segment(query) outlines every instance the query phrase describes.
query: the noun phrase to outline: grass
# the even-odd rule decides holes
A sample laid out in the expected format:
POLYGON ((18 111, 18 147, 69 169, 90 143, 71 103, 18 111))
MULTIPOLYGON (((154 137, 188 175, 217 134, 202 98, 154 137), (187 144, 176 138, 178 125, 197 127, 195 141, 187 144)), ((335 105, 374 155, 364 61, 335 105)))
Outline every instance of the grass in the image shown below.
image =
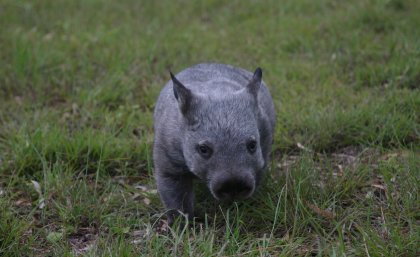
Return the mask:
POLYGON ((177 1, 48 1, 2 0, 0 7, 0 256, 166 256, 269 256, 418 256, 420 247, 419 185, 420 179, 420 29, 420 4, 415 0, 301 1, 224 1, 212 0, 196 2, 177 1), (177 72, 195 63, 212 61, 232 64, 252 70, 261 65, 275 102, 278 117, 271 167, 265 182, 252 199, 231 205, 220 205, 214 201, 203 186, 198 185, 197 210, 200 220, 189 228, 164 226, 164 211, 155 190, 151 150, 153 141, 152 112, 158 93, 168 79, 168 69, 177 72))

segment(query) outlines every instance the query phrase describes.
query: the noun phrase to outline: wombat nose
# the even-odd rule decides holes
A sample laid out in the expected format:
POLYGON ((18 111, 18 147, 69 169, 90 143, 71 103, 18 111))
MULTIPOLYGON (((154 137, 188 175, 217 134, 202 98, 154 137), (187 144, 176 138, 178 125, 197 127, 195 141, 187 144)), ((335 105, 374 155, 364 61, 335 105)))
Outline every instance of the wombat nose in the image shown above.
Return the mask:
POLYGON ((243 199, 249 197, 253 191, 253 186, 246 182, 247 181, 243 181, 236 179, 229 179, 221 184, 215 191, 216 196, 220 199, 222 200, 243 199))

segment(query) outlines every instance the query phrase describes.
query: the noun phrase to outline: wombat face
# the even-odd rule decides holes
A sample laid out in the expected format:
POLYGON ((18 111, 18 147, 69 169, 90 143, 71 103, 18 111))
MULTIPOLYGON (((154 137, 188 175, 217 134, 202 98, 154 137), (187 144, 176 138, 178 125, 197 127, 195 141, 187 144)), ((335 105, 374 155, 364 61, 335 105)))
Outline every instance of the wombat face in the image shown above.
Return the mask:
POLYGON ((260 145, 258 128, 253 115, 252 111, 240 108, 234 102, 230 103, 223 103, 223 107, 218 106, 222 103, 213 103, 213 108, 205 110, 199 110, 202 114, 195 124, 189 127, 185 134, 183 148, 185 161, 191 172, 206 182, 211 192, 215 198, 222 200, 227 200, 247 198, 253 193, 263 167, 265 167, 260 145), (223 115, 220 109, 224 109, 230 105, 232 105, 228 115, 223 115))
POLYGON ((256 95, 246 89, 229 96, 216 96, 212 97, 194 94, 173 77, 175 95, 177 99, 186 124, 182 147, 185 161, 190 171, 205 182, 215 198, 226 201, 246 198, 252 195, 260 179, 265 164, 261 149, 258 125, 258 107, 256 95))

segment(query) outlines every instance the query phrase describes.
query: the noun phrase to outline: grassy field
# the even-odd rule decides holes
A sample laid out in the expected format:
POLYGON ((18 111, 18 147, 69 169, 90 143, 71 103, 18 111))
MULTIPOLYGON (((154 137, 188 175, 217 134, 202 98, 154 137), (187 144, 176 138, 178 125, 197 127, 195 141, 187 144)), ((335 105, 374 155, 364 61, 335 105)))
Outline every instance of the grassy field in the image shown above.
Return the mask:
POLYGON ((420 2, 415 0, 297 1, 134 1, 1 0, 0 9, 0 256, 166 256, 329 256, 420 256, 420 2), (154 184, 151 150, 153 142, 152 113, 158 93, 169 78, 169 70, 176 72, 199 62, 222 62, 253 70, 260 65, 276 104, 277 123, 272 163, 264 184, 253 198, 233 205, 218 205, 201 185, 197 187, 197 216, 201 219, 189 228, 165 226, 165 215, 154 184))

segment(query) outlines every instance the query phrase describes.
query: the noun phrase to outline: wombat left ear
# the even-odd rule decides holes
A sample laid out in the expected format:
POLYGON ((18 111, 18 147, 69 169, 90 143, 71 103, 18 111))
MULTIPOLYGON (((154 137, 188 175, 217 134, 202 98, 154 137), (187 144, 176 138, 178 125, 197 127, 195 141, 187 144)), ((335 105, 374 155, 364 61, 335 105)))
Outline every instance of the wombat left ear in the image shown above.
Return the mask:
POLYGON ((185 114, 188 110, 192 100, 192 92, 187 88, 170 72, 171 79, 173 83, 173 89, 174 95, 176 99, 177 100, 182 113, 185 114))
POLYGON ((260 87, 262 79, 262 70, 259 66, 255 71, 253 76, 251 80, 247 86, 249 92, 256 97, 257 97, 260 87))

